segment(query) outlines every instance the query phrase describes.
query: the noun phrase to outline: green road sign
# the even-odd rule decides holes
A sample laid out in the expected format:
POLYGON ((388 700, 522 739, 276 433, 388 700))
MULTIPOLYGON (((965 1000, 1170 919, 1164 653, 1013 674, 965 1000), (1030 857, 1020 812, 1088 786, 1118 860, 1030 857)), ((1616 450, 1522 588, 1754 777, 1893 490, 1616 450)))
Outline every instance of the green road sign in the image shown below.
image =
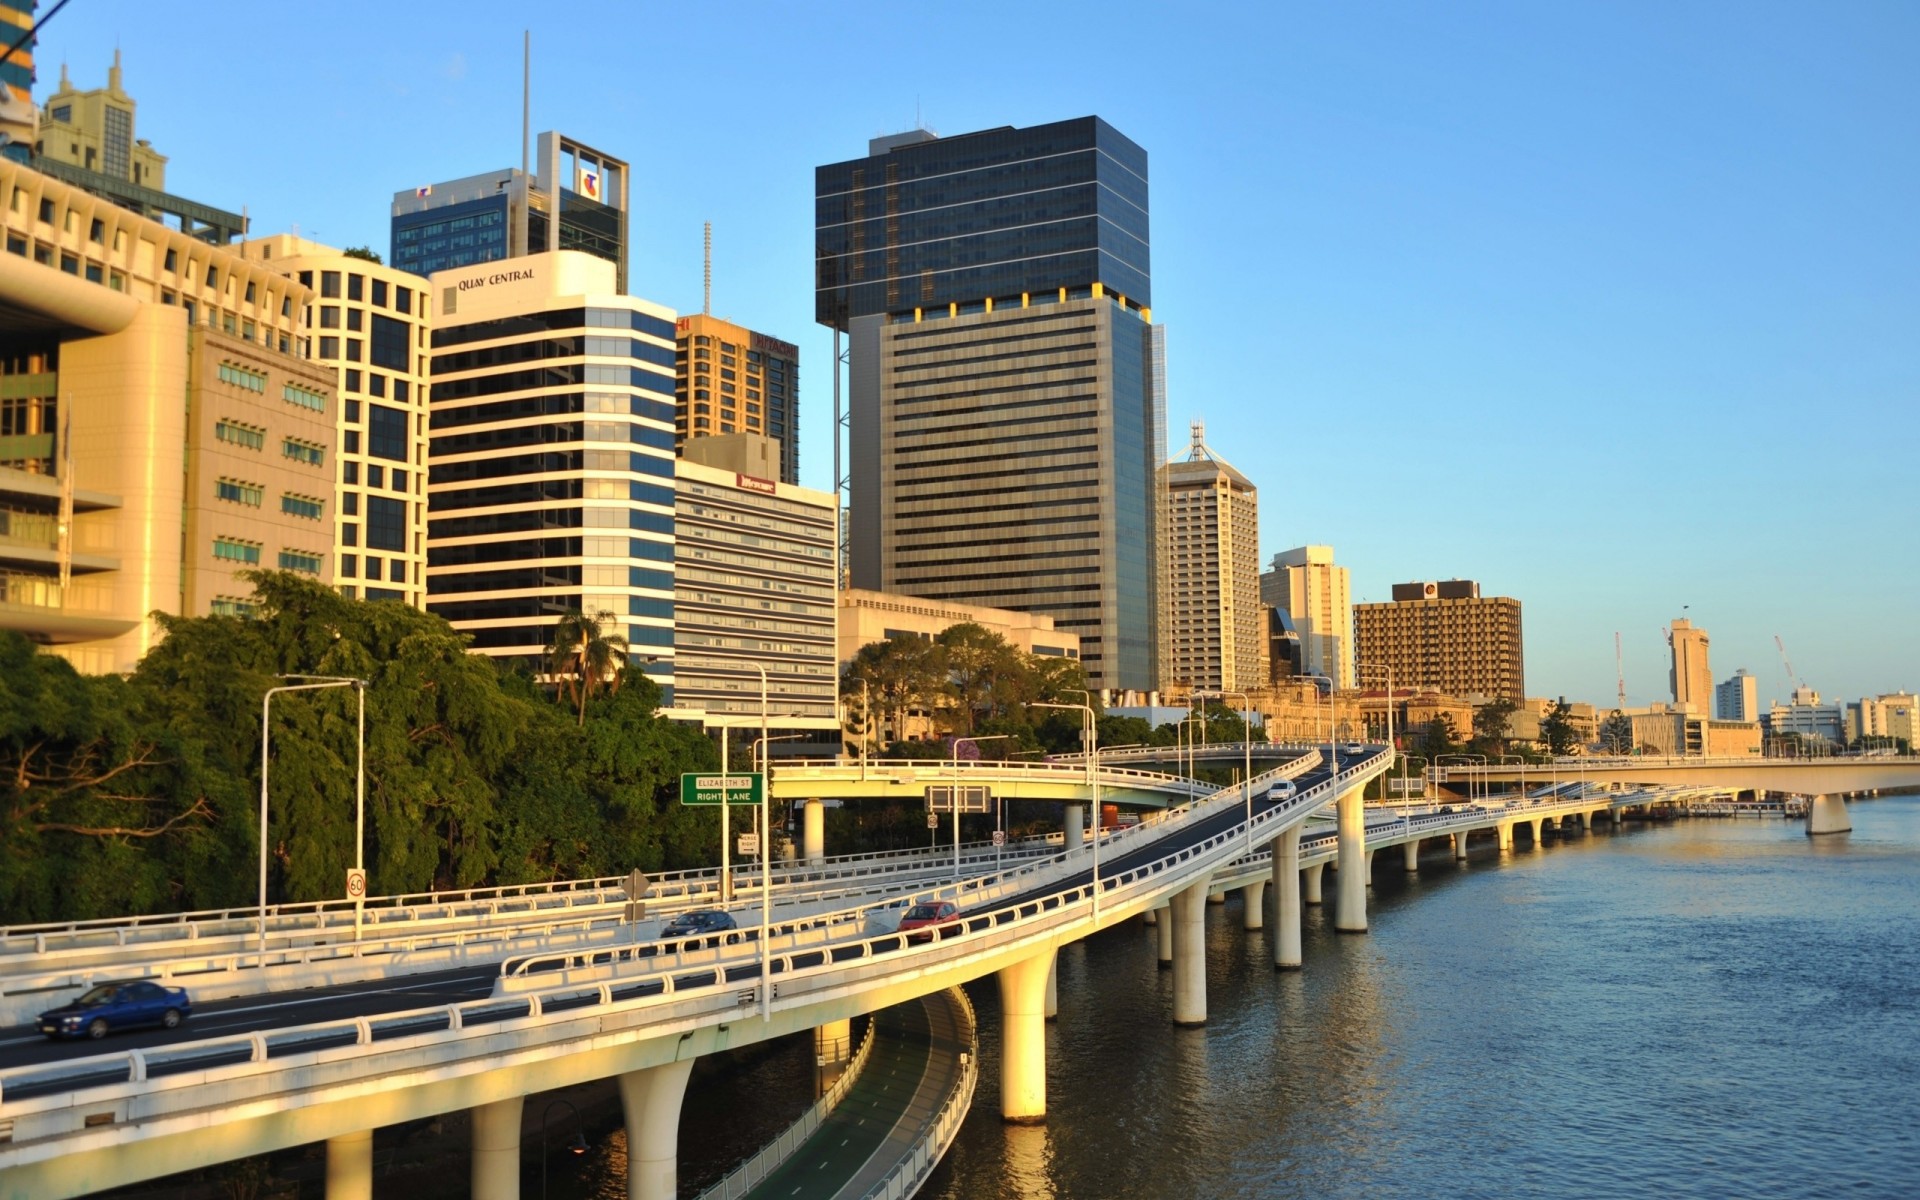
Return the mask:
POLYGON ((761 772, 728 774, 710 773, 686 773, 681 776, 681 802, 687 805, 710 805, 757 806, 762 802, 764 791, 764 777, 761 772))

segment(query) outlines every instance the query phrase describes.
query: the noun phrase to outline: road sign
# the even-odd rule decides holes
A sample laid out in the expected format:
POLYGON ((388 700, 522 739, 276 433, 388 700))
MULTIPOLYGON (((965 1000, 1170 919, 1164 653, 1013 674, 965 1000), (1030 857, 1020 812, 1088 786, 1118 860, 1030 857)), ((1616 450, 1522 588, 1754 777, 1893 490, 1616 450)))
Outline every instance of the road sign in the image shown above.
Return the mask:
POLYGON ((630 873, 623 886, 628 900, 637 901, 642 899, 650 886, 650 882, 647 876, 641 871, 637 869, 630 873))
POLYGON ((1390 790, 1403 794, 1410 793, 1420 793, 1424 791, 1425 781, 1417 778, 1397 778, 1388 780, 1390 790))
POLYGON ((939 817, 937 812, 930 810, 927 815, 927 827, 931 830, 937 830, 939 826, 939 817))
POLYGON ((351 900, 361 900, 365 898, 367 893, 367 874, 365 870, 360 868, 352 868, 347 871, 346 888, 346 897, 351 900))
POLYGON ((756 772, 727 774, 711 773, 686 773, 681 776, 681 803, 688 805, 719 805, 723 803, 733 806, 760 805, 764 796, 764 774, 756 772))
POLYGON ((954 792, 958 792, 960 812, 988 813, 992 790, 987 785, 962 785, 957 788, 951 785, 928 785, 925 790, 926 802, 930 810, 941 812, 952 812, 954 792))
POLYGON ((996 847, 1002 847, 1005 843, 1005 832, 1002 830, 994 830, 992 836, 992 844, 996 847))
POLYGON ((737 843, 737 853, 742 856, 753 856, 759 854, 759 835, 755 833, 743 833, 738 836, 737 843))
POLYGON ((1433 782, 1437 785, 1441 785, 1447 783, 1447 771, 1443 768, 1436 767, 1430 769, 1433 782))

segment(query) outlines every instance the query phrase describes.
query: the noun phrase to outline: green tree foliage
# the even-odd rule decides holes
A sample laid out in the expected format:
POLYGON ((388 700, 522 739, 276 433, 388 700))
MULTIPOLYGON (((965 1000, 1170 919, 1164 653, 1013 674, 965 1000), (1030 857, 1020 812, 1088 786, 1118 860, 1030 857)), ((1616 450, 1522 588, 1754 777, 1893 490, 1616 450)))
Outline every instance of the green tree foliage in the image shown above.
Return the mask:
POLYGON ((363 245, 354 247, 348 247, 342 251, 342 256, 370 262, 377 265, 383 262, 382 257, 369 246, 363 245))
POLYGON ((1601 724, 1598 730, 1598 740, 1604 752, 1610 755, 1626 755, 1633 752, 1633 727, 1631 719, 1616 709, 1601 724))
POLYGON ((557 688, 563 689, 576 705, 579 724, 584 725, 587 701, 603 686, 617 692, 623 675, 629 646, 626 638, 614 632, 616 615, 604 610, 589 616, 573 610, 563 616, 556 628, 548 650, 549 664, 557 688))
POLYGON ((1546 744, 1548 753, 1556 757, 1572 753, 1579 741, 1571 717, 1571 708, 1562 696, 1556 701, 1543 718, 1541 724, 1541 735, 1546 744))
POLYGON ((1510 699, 1502 697, 1488 701, 1477 708, 1474 715, 1474 735, 1470 744, 1475 751, 1492 756, 1506 753, 1512 715, 1517 711, 1518 705, 1510 699))
POLYGON ((1441 712, 1428 722, 1422 735, 1419 753, 1427 757, 1430 762, 1436 762, 1443 755, 1458 753, 1461 748, 1450 714, 1441 712))

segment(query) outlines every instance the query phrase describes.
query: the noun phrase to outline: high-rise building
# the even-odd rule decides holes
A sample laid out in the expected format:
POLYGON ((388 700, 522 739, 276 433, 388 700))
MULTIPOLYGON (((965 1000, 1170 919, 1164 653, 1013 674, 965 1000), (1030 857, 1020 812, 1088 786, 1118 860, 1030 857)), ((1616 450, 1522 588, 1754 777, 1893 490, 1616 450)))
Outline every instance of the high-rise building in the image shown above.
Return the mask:
POLYGON ((415 607, 424 607, 426 546, 427 364, 430 302, 427 279, 288 234, 246 241, 240 249, 246 257, 314 289, 315 297, 306 316, 314 360, 333 366, 339 400, 334 507, 333 583, 348 597, 401 600, 415 607))
POLYGON ((50 646, 88 672, 127 672, 161 636, 154 612, 194 615, 244 612, 251 589, 236 573, 249 568, 284 568, 324 577, 330 573, 335 423, 334 371, 307 359, 306 311, 313 294, 301 284, 56 178, 0 157, 0 195, 13 197, 0 211, 7 253, 0 254, 0 311, 8 314, 0 351, 0 566, 0 624, 50 646))
POLYGON ((1264 634, 1259 587, 1257 493, 1253 484, 1205 444, 1203 424, 1192 423, 1189 456, 1160 469, 1167 513, 1162 569, 1166 598, 1160 620, 1166 653, 1160 670, 1162 687, 1185 686, 1202 691, 1244 690, 1268 684, 1261 667, 1264 634))
POLYGON ((1670 684, 1675 704, 1683 711, 1706 714, 1713 697, 1714 688, 1709 665, 1709 640, 1706 630, 1694 627, 1689 620, 1682 618, 1671 622, 1669 636, 1672 658, 1670 684))
POLYGON ((559 619, 570 611, 612 614, 611 630, 628 638, 631 661, 657 680, 672 704, 674 588, 673 311, 617 292, 615 264, 578 251, 561 251, 436 273, 430 280, 434 312, 429 398, 427 607, 470 635, 477 652, 532 663, 542 660, 559 619))
POLYGON ((578 250, 613 263, 617 269, 614 292, 626 292, 630 164, 552 131, 538 135, 533 170, 503 169, 395 193, 391 208, 389 263, 399 269, 423 276, 446 270, 561 250, 578 250))
POLYGON ((1757 678, 1743 668, 1714 689, 1715 702, 1714 715, 1719 720, 1754 722, 1759 720, 1760 712, 1758 703, 1757 678))
POLYGON ((739 433, 772 439, 778 446, 780 483, 795 484, 798 479, 798 349, 795 345, 703 313, 679 318, 676 348, 676 448, 682 450, 689 439, 739 433))
POLYGON ((1357 652, 1361 661, 1390 668, 1395 688, 1429 688, 1454 697, 1484 696, 1525 703, 1522 604, 1511 597, 1483 597, 1475 581, 1449 580, 1394 585, 1392 602, 1355 605, 1353 611, 1357 652))
POLYGON ((205 241, 223 245, 246 233, 245 217, 165 192, 165 158, 135 134, 136 101, 123 89, 120 56, 116 49, 106 87, 85 91, 74 88, 63 64, 58 88, 45 102, 36 136, 34 169, 111 200, 116 204, 205 241))
POLYGON ((1145 691, 1156 686, 1158 533, 1154 483, 1164 441, 1159 339, 1151 323, 1147 154, 1096 116, 1021 129, 1006 127, 944 139, 923 130, 871 142, 868 156, 816 169, 816 317, 850 339, 850 578, 854 587, 1045 614, 1079 637, 1091 687, 1145 691))
POLYGON ((688 455, 676 463, 675 708, 690 715, 697 710, 707 724, 751 725, 760 715, 761 667, 765 670, 770 728, 778 732, 814 732, 779 749, 794 754, 814 742, 814 752, 839 752, 835 560, 835 496, 748 473, 752 460, 721 439, 696 439, 688 455))
MULTIPOLYGON (((1351 601, 1349 569, 1335 564, 1332 546, 1306 545, 1274 555, 1272 570, 1259 574, 1260 600, 1288 614, 1299 639, 1302 673, 1323 675, 1334 681, 1334 687, 1343 690, 1354 686, 1354 607, 1351 601)), ((1396 672, 1396 684, 1403 682, 1396 672)))
POLYGON ((34 39, 29 32, 34 27, 36 0, 0 0, 0 47, 11 46, 16 38, 26 37, 20 49, 0 62, 0 156, 24 163, 30 161, 37 132, 37 112, 31 96, 35 75, 33 57, 34 39))

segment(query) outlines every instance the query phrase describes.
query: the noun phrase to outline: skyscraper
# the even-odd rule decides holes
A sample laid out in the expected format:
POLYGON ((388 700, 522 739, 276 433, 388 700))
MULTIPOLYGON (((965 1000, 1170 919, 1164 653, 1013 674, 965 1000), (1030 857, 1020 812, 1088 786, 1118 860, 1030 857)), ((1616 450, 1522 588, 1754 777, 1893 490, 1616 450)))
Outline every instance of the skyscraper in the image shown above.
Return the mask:
POLYGON ((872 141, 868 156, 816 169, 816 317, 851 339, 850 571, 852 586, 1045 614, 1078 636, 1092 687, 1146 690, 1156 687, 1158 535, 1154 477, 1163 457, 1163 401, 1151 315, 1147 154, 1096 116, 1021 129, 1006 127, 943 139, 923 130, 872 141))
POLYGON ((1326 675, 1339 690, 1354 686, 1354 609, 1351 602, 1349 569, 1335 564, 1332 546, 1308 545, 1274 555, 1272 569, 1259 575, 1260 600, 1288 613, 1299 638, 1303 673, 1326 675))
POLYGON ((1694 627, 1689 619, 1681 618, 1670 623, 1669 638, 1672 654, 1670 682, 1675 704, 1684 711, 1706 714, 1713 703, 1714 688, 1709 665, 1709 640, 1706 630, 1694 627))
MULTIPOLYGON (((0 63, 0 156, 23 163, 31 160, 38 119, 31 95, 35 74, 33 58, 34 40, 29 34, 20 49, 0 63)), ((0 0, 0 49, 10 45, 34 27, 36 0, 0 0)))
POLYGON ((552 131, 538 134, 532 172, 504 169, 395 192, 391 208, 390 265, 418 275, 558 250, 579 250, 614 263, 617 269, 614 292, 626 293, 630 164, 552 131))
POLYGON ((1189 457, 1162 467, 1167 509, 1163 570, 1166 599, 1161 617, 1166 656, 1161 669, 1163 687, 1183 683, 1201 691, 1242 690, 1267 685, 1261 666, 1264 629, 1259 594, 1257 493, 1252 483, 1205 444, 1203 424, 1194 421, 1189 457))
POLYGON ((1757 679, 1743 667, 1732 677, 1715 687, 1715 718, 1722 720, 1753 722, 1759 719, 1757 679))
MULTIPOLYGON (((1522 605, 1512 597, 1483 597, 1477 582, 1457 579, 1394 584, 1391 603, 1358 604, 1352 609, 1358 660, 1391 669, 1395 688, 1430 688, 1454 697, 1484 696, 1521 702, 1525 701, 1522 605)), ((1386 682, 1369 677, 1369 684, 1386 682)))
POLYGON ((706 314, 693 314, 678 319, 676 350, 676 449, 683 449, 689 438, 745 434, 770 438, 779 445, 779 482, 798 484, 798 348, 792 344, 706 314))

